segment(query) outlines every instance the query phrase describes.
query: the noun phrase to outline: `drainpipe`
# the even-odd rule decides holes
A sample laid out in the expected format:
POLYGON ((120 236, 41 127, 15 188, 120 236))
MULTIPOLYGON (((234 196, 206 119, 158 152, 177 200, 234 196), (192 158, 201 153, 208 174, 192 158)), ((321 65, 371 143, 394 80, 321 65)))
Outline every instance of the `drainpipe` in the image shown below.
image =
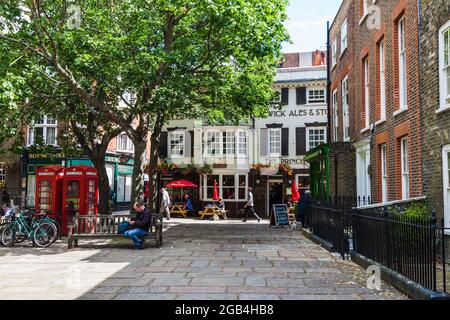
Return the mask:
POLYGON ((330 51, 330 24, 328 20, 327 22, 327 45, 326 43, 327 51, 327 143, 329 144, 331 141, 331 133, 330 126, 331 122, 330 101, 331 95, 330 91, 331 89, 330 68, 331 64, 330 63, 330 56, 331 58, 330 51))

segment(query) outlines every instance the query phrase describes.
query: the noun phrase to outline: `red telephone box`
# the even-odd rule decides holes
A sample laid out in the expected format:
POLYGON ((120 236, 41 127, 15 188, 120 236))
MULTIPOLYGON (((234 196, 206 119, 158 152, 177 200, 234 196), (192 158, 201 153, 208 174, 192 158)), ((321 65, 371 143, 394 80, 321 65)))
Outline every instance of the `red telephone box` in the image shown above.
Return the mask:
POLYGON ((67 235, 67 227, 68 223, 71 223, 73 218, 77 212, 81 215, 93 215, 98 213, 98 176, 97 171, 95 168, 83 165, 69 167, 65 171, 65 176, 63 185, 62 210, 62 234, 67 235))
POLYGON ((61 214, 61 210, 62 190, 64 174, 64 167, 55 165, 56 166, 48 166, 37 169, 36 176, 36 187, 35 196, 36 202, 35 209, 39 212, 43 211, 53 218, 59 219, 61 214))

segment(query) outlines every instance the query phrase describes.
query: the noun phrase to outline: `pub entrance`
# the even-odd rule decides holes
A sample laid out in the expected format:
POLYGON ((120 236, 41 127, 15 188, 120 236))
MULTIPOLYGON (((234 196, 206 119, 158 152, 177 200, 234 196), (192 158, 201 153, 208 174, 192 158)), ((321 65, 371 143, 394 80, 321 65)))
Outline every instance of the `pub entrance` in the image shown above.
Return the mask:
POLYGON ((284 204, 283 193, 284 184, 283 186, 283 180, 270 180, 269 179, 267 189, 268 187, 267 196, 268 194, 267 201, 267 213, 269 217, 271 212, 274 204, 284 204))

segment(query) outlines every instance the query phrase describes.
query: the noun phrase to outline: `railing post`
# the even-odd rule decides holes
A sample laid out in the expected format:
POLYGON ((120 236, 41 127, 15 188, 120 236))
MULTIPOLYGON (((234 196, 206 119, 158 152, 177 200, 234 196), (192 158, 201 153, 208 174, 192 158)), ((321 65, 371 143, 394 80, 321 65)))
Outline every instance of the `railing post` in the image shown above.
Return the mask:
POLYGON ((442 255, 442 259, 443 277, 443 292, 446 292, 446 262, 445 243, 445 223, 443 218, 441 221, 441 228, 442 226, 441 239, 442 255))
POLYGON ((385 243, 384 243, 386 250, 384 250, 386 254, 386 263, 389 268, 391 268, 390 249, 391 244, 388 225, 388 212, 387 207, 384 207, 383 210, 383 214, 385 233, 385 243))
POLYGON ((436 234, 437 230, 436 221, 436 212, 437 211, 433 210, 432 215, 432 224, 433 240, 432 238, 433 244, 433 251, 432 255, 433 259, 432 265, 433 263, 433 291, 436 291, 437 287, 437 279, 436 272, 437 274, 436 265, 436 246, 437 248, 436 241, 436 234))

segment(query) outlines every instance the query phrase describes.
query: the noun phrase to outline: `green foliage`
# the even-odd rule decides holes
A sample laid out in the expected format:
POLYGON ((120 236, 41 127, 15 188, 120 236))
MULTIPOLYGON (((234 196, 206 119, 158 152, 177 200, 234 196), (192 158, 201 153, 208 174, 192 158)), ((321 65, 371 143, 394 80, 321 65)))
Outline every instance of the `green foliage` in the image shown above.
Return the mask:
POLYGON ((197 173, 200 175, 209 175, 213 173, 213 171, 210 165, 208 164, 204 164, 203 166, 197 169, 197 173))

